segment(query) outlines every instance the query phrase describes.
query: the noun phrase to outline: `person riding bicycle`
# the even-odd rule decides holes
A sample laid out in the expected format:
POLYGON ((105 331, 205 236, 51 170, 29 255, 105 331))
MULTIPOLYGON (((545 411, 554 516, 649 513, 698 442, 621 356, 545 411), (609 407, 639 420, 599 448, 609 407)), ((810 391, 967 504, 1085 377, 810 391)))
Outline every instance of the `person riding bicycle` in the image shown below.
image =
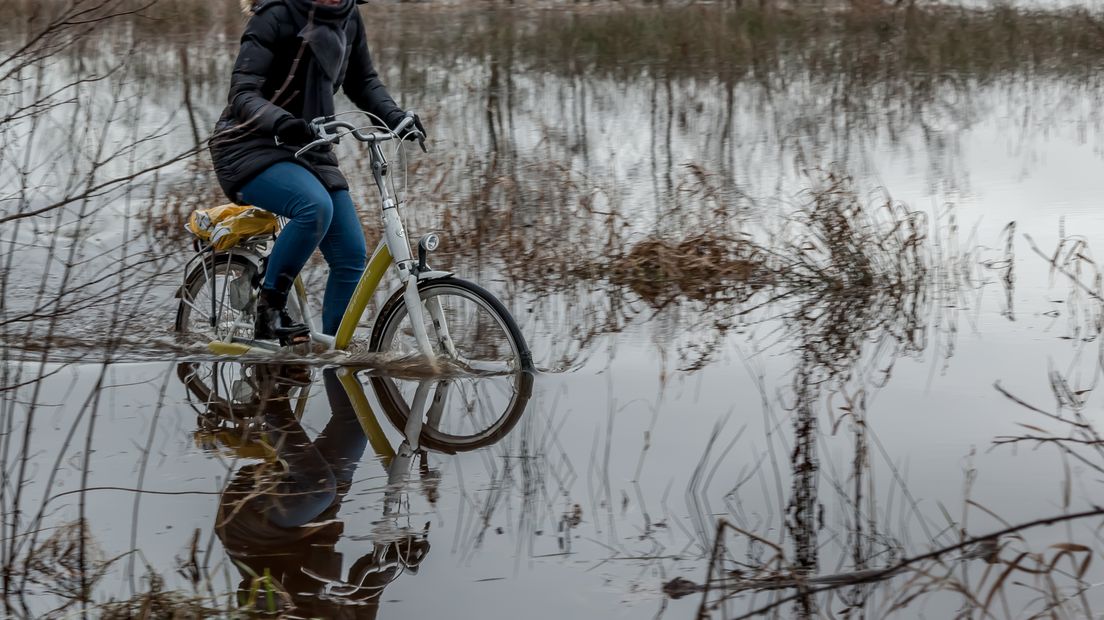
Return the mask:
MULTIPOLYGON (((366 264, 366 245, 360 222, 336 157, 328 144, 294 158, 297 149, 317 138, 309 120, 334 115, 334 95, 340 86, 355 106, 378 117, 394 130, 407 114, 396 104, 377 75, 368 50, 364 23, 356 7, 362 0, 242 0, 251 16, 243 33, 230 84, 228 104, 217 123, 209 146, 220 186, 232 202, 252 205, 289 219, 270 254, 258 302, 254 338, 279 340, 284 345, 309 341, 309 328, 292 320, 285 310, 291 285, 316 248, 320 248, 330 270, 323 301, 322 332, 333 336, 366 264)), ((411 139, 426 135, 420 119, 414 116, 414 130, 401 137, 411 139)))

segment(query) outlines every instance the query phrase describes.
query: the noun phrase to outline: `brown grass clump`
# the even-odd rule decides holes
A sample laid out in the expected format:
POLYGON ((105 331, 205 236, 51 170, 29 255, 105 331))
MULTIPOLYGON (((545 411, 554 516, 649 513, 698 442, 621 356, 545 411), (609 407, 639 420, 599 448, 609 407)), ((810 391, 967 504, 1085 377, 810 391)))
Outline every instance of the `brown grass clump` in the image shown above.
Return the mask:
POLYGON ((186 620, 215 617, 227 617, 224 612, 206 606, 201 598, 165 589, 164 579, 152 571, 146 577, 147 591, 137 593, 129 599, 120 601, 112 601, 100 607, 98 617, 104 620, 186 620))
MULTIPOLYGON (((63 617, 80 602, 89 603, 93 596, 93 590, 118 558, 107 559, 101 548, 89 534, 87 522, 78 520, 58 527, 28 555, 24 566, 26 582, 33 589, 56 597, 65 602, 50 613, 48 617, 63 617)), ((94 604, 93 616, 107 620, 178 620, 226 616, 220 610, 208 607, 200 597, 165 589, 164 578, 151 571, 145 577, 146 591, 135 593, 131 598, 119 601, 113 600, 100 604, 94 604)))
POLYGON ((757 248, 746 240, 727 235, 704 232, 677 240, 650 237, 634 244, 624 256, 613 262, 609 276, 611 282, 630 289, 651 305, 662 306, 682 296, 689 299, 715 302, 729 300, 741 296, 739 292, 745 286, 758 288, 771 279, 762 267, 757 248))
MULTIPOLYGON (((553 71, 574 71, 581 67, 602 74, 627 76, 647 69, 664 76, 688 72, 731 80, 786 80, 784 68, 800 67, 813 76, 856 86, 903 85, 924 90, 939 82, 953 83, 963 76, 991 79, 1018 73, 1024 75, 1094 75, 1104 49, 1099 40, 1104 17, 1096 10, 1076 7, 1036 11, 1002 4, 978 9, 941 3, 892 7, 854 3, 850 5, 800 4, 781 10, 772 2, 740 5, 692 4, 681 6, 623 7, 581 15, 548 12, 537 17, 530 30, 515 38, 523 59, 553 71)), ((517 28, 502 19, 498 28, 517 28)))
POLYGON ((87 524, 81 520, 57 527, 52 534, 30 553, 25 564, 27 582, 36 586, 46 592, 66 599, 75 600, 88 599, 90 589, 105 573, 107 566, 102 550, 88 534, 87 524))

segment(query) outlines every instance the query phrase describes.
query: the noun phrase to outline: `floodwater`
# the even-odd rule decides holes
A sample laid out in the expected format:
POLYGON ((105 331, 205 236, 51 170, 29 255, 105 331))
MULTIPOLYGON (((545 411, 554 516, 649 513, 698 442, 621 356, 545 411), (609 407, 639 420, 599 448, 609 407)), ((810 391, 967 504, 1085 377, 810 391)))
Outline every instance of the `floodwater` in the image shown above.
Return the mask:
MULTIPOLYGON (((171 334, 180 270, 190 251, 181 220, 190 209, 220 201, 203 159, 189 156, 126 183, 105 183, 186 151, 219 115, 241 20, 227 10, 176 22, 169 31, 140 23, 92 37, 39 73, 28 68, 9 106, 88 72, 103 74, 34 122, 17 114, 3 128, 4 215, 80 197, 39 217, 5 221, 0 431, 3 597, 9 616, 139 617, 174 606, 196 615, 224 616, 274 610, 295 617, 683 618, 792 617, 1088 617, 1104 606, 1100 497, 1104 464, 1099 395, 1104 288, 1093 252, 1104 229, 1100 86, 1088 72, 1006 68, 936 80, 819 74, 784 61, 761 74, 716 73, 726 62, 689 53, 659 62, 618 51, 561 58, 548 28, 584 28, 603 13, 406 7, 376 21, 374 53, 393 94, 428 120, 432 152, 407 154, 409 232, 444 232, 436 263, 502 297, 534 351, 536 374, 503 377, 433 377, 366 353, 299 358, 279 364, 218 358, 171 334), (386 386, 443 388, 456 414, 444 427, 411 418, 386 386), (457 28, 471 33, 469 45, 452 50, 457 28)), ((369 185, 354 186, 370 242, 380 234, 369 185)), ((365 158, 342 144, 348 176, 366 179, 365 158)), ((307 286, 320 291, 326 267, 310 265, 307 286)))

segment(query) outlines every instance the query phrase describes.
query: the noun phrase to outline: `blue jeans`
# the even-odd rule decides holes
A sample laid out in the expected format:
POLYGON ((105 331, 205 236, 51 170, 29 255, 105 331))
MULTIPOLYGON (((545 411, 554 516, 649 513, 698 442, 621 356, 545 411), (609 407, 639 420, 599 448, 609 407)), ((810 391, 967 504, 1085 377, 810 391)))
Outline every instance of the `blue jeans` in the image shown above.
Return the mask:
POLYGON ((240 193, 243 201, 290 220, 280 234, 270 255, 263 286, 270 289, 287 288, 302 269, 316 248, 320 248, 330 270, 323 300, 322 331, 330 336, 336 332, 349 300, 365 267, 367 250, 361 225, 348 190, 327 191, 317 177, 304 167, 294 162, 279 162, 266 169, 243 187, 240 193))
POLYGON ((349 397, 333 369, 323 371, 324 383, 332 414, 325 427, 312 442, 292 412, 289 402, 285 400, 272 400, 265 404, 264 417, 269 441, 288 468, 268 492, 262 491, 253 497, 253 505, 276 525, 286 528, 300 527, 318 518, 343 497, 352 481, 368 442, 349 397))

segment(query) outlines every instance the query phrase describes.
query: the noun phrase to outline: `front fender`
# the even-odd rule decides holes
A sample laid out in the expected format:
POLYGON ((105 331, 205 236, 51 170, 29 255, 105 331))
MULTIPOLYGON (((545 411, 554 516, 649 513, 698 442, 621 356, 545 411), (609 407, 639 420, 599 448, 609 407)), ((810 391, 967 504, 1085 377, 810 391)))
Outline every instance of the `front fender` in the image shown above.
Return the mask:
POLYGON ((430 270, 423 271, 417 273, 417 278, 419 282, 440 279, 454 276, 453 272, 430 270))

